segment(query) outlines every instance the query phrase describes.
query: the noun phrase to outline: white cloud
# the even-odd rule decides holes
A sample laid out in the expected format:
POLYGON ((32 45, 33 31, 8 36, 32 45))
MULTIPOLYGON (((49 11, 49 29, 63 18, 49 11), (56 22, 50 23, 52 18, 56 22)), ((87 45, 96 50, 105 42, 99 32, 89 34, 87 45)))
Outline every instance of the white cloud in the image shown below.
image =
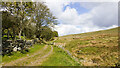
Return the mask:
POLYGON ((80 7, 81 6, 85 8, 90 10, 89 12, 85 13, 79 15, 77 10, 75 8, 71 8, 68 6, 67 7, 64 12, 63 10, 64 6, 65 6, 71 3, 69 2, 65 2, 61 0, 62 1, 57 1, 53 0, 53 2, 47 2, 46 0, 46 5, 48 5, 48 6, 53 13, 59 20, 61 24, 56 26, 56 29, 61 37, 61 35, 74 34, 86 32, 95 31, 105 29, 112 28, 117 26, 117 20, 118 16, 116 15, 118 15, 117 8, 117 4, 116 2, 104 3, 105 2, 101 3, 97 3, 95 2, 93 3, 91 2, 87 3, 83 3, 85 2, 80 3, 80 7))
POLYGON ((99 30, 103 30, 102 29, 98 27, 94 27, 90 28, 92 27, 85 25, 87 26, 80 26, 68 25, 63 24, 55 26, 57 28, 54 30, 57 30, 60 36, 71 34, 75 34, 87 32, 99 30))
POLYGON ((59 17, 60 14, 61 16, 62 11, 64 6, 68 5, 70 2, 66 2, 62 0, 45 0, 46 3, 45 3, 48 7, 49 9, 50 7, 51 13, 52 11, 54 15, 58 17, 59 17))
POLYGON ((61 21, 62 20, 63 23, 66 24, 71 24, 78 23, 74 21, 78 19, 78 15, 76 9, 68 7, 67 7, 65 11, 58 17, 61 21))
POLYGON ((117 23, 118 19, 118 7, 117 3, 104 3, 100 5, 101 6, 96 7, 93 9, 92 10, 90 13, 91 13, 93 17, 92 18, 91 20, 93 20, 93 23, 98 26, 103 27, 109 27, 113 25, 118 25, 118 21, 117 23))

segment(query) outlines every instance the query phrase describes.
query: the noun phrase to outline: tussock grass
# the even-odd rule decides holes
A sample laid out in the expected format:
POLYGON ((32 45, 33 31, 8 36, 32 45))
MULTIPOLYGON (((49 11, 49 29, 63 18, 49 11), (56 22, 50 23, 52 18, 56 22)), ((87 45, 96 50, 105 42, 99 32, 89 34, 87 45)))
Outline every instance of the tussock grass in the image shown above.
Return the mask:
POLYGON ((65 43, 65 45, 62 45, 66 48, 65 49, 69 50, 72 54, 73 55, 78 58, 84 60, 80 62, 82 63, 82 64, 86 66, 94 66, 98 65, 103 66, 114 66, 116 62, 117 64, 118 60, 118 28, 112 28, 114 29, 104 30, 99 31, 84 33, 80 34, 76 34, 68 35, 60 37, 55 41, 57 45, 58 43, 60 44, 61 42, 61 44, 65 43), (86 61, 85 63, 83 62, 86 61))

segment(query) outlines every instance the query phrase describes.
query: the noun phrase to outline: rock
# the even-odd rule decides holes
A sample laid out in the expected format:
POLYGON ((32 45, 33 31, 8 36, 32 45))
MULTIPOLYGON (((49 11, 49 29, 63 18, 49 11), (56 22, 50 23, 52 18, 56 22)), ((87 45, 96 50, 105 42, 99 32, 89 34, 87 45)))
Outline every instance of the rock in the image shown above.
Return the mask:
POLYGON ((31 40, 27 40, 26 43, 26 45, 32 46, 33 45, 33 41, 31 40))
POLYGON ((7 41, 2 41, 2 45, 3 47, 7 47, 11 45, 9 44, 12 43, 12 40, 5 40, 7 41))
POLYGON ((13 50, 14 51, 16 52, 17 51, 17 47, 14 47, 13 50))
POLYGON ((53 45, 56 45, 56 43, 53 43, 53 45))
POLYGON ((17 50, 20 51, 21 49, 21 47, 18 47, 17 50))
POLYGON ((33 40, 33 44, 35 44, 39 42, 39 40, 40 39, 36 38, 34 39, 33 40))
POLYGON ((20 43, 25 43, 25 41, 21 39, 17 39, 17 42, 20 43))

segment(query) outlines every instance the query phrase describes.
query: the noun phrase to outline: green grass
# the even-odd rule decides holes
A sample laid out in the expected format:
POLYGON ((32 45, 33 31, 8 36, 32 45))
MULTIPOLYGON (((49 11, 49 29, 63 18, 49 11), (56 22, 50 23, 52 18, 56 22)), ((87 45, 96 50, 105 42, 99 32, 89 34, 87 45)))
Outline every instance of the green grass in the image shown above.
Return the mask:
POLYGON ((118 34, 118 29, 120 29, 120 27, 116 27, 118 28, 114 28, 106 30, 97 31, 84 33, 78 34, 74 34, 62 36, 63 37, 68 37, 73 36, 71 37, 76 36, 93 36, 91 35, 95 36, 93 35, 105 34, 109 34, 116 35, 117 32, 118 34))
POLYGON ((98 47, 93 47, 87 46, 89 47, 80 48, 79 51, 81 52, 77 52, 77 54, 81 55, 79 54, 84 55, 98 55, 104 53, 102 52, 106 50, 104 49, 109 49, 105 47, 102 48, 98 47))
POLYGON ((38 44, 34 45, 31 47, 30 48, 29 52, 28 52, 24 54, 18 51, 19 52, 15 52, 11 53, 14 54, 10 56, 6 55, 2 57, 2 62, 4 63, 5 62, 9 62, 20 58, 23 57, 27 56, 27 54, 32 54, 36 52, 40 49, 43 48, 44 45, 43 45, 38 44))
POLYGON ((53 50, 54 50, 52 55, 50 55, 50 56, 47 60, 42 63, 42 66, 80 66, 80 64, 79 64, 72 58, 64 51, 61 49, 55 46, 54 45, 53 50))
POLYGON ((2 55, 0 55, 0 64, 2 61, 2 55))
POLYGON ((90 43, 87 41, 82 41, 78 39, 79 40, 74 40, 66 44, 65 48, 70 51, 72 51, 72 48, 76 48, 74 47, 80 45, 80 46, 85 45, 90 43))
MULTIPOLYGON (((45 55, 51 50, 50 46, 48 46, 48 47, 45 51, 40 53, 41 54, 34 55, 34 57, 29 57, 25 59, 25 62, 24 60, 18 63, 16 63, 16 66, 22 66, 20 65, 25 66, 28 64, 32 64, 30 63, 33 62, 37 60, 39 61, 40 57, 44 56, 45 55)), ((31 56, 32 56, 32 55, 31 54, 31 56)), ((45 57, 45 59, 46 59, 46 58, 45 57)))
POLYGON ((118 30, 119 27, 120 28, 119 26, 118 28, 114 28, 112 29, 98 31, 85 33, 77 34, 68 35, 59 37, 56 41, 55 41, 57 45, 57 42, 59 46, 59 43, 65 43, 65 49, 69 50, 72 54, 73 55, 79 59, 83 58, 83 59, 87 58, 87 60, 98 59, 100 59, 99 64, 104 66, 105 64, 106 66, 110 65, 110 66, 115 64, 117 62, 118 50, 118 30), (96 57, 98 58, 95 58, 96 57))

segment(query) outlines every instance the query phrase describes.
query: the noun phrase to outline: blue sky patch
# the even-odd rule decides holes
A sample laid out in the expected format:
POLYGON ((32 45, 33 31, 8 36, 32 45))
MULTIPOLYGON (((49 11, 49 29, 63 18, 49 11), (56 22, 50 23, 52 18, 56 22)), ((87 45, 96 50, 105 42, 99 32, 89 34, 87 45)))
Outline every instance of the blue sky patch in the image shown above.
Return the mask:
POLYGON ((75 3, 71 3, 68 5, 64 6, 63 11, 65 11, 68 6, 71 8, 77 9, 75 10, 79 13, 77 14, 82 14, 88 12, 89 10, 81 6, 79 2, 73 2, 75 3))

